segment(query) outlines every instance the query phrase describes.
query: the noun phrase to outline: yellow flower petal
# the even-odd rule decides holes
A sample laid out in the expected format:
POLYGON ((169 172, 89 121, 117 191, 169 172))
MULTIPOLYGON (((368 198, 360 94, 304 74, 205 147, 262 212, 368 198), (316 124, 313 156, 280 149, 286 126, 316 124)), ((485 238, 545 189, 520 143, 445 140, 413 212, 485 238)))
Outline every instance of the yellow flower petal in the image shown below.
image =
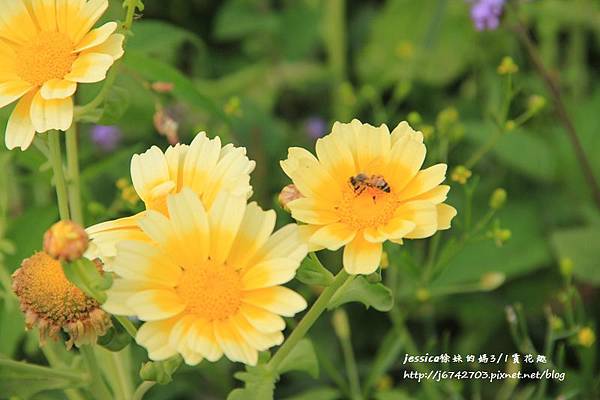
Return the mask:
POLYGON ((269 287, 282 284, 290 281, 294 277, 296 270, 299 266, 299 262, 286 258, 282 257, 280 258, 273 258, 252 266, 247 269, 243 274, 242 278, 242 282, 244 290, 250 290, 269 287))
POLYGON ((136 337, 136 342, 147 349, 149 358, 156 361, 164 360, 177 354, 176 350, 169 345, 169 338, 172 327, 178 320, 178 318, 172 318, 167 320, 147 322, 142 325, 138 331, 136 337))
POLYGON ((246 201, 245 197, 237 196, 221 192, 212 205, 208 213, 211 237, 210 246, 210 256, 211 260, 217 263, 222 263, 228 257, 231 247, 236 236, 244 214, 246 201))
POLYGON ((107 54, 97 53, 86 53, 79 56, 74 62, 72 66, 71 72, 65 75, 65 79, 75 82, 86 83, 93 83, 101 81, 105 79, 108 70, 114 62, 113 57, 107 54))
POLYGON ((26 42, 37 35, 38 30, 27 9, 23 1, 21 0, 0 0, 0 30, 0 38, 4 38, 20 44, 26 42))
POLYGON ((22 97, 20 101, 18 102, 9 119, 5 135, 5 142, 6 146, 9 150, 18 147, 25 151, 30 145, 34 138, 35 130, 31 121, 30 114, 31 104, 36 92, 32 92, 22 97))
POLYGON ((162 320, 176 315, 185 309, 185 304, 173 290, 165 289, 153 289, 138 292, 128 298, 126 303, 127 307, 131 308, 139 318, 145 321, 153 321, 162 320))
POLYGON ((92 30, 87 33, 84 37, 77 45, 73 51, 78 53, 89 48, 103 44, 109 37, 117 28, 117 22, 108 22, 100 27, 92 30))
POLYGON ((102 308, 112 314, 119 315, 134 315, 136 311, 127 305, 127 299, 135 294, 135 293, 153 288, 153 285, 147 282, 135 281, 118 278, 114 279, 111 287, 107 291, 107 300, 102 304, 102 308))
POLYGON ((437 214, 438 226, 438 230, 448 229, 450 228, 452 219, 458 214, 455 208, 449 205, 445 204, 439 204, 436 206, 437 214))
POLYGON ((110 55, 115 61, 121 58, 124 54, 123 45, 125 37, 123 34, 112 34, 102 43, 96 46, 91 47, 84 51, 84 53, 97 53, 110 55))
MULTIPOLYGON (((346 142, 351 150, 355 163, 355 174, 361 172, 366 173, 370 173, 379 166, 386 163, 390 156, 390 134, 386 125, 375 127, 369 124, 363 124, 355 118, 348 124, 336 122, 333 127, 332 136, 340 136, 340 140, 346 142)), ((351 175, 344 179, 349 179, 351 175)))
POLYGON ((56 31, 57 27, 56 10, 56 0, 30 0, 31 5, 33 10, 33 15, 39 26, 42 31, 51 32, 56 31))
POLYGON ((356 230, 344 223, 334 223, 322 227, 311 236, 310 241, 318 245, 333 251, 337 250, 349 242, 353 240, 356 234, 356 230))
MULTIPOLYGON (((131 161, 131 175, 133 186, 140 197, 146 204, 154 200, 153 196, 155 188, 167 182, 172 182, 170 177, 169 168, 165 156, 158 147, 154 146, 142 154, 134 154, 131 161)), ((171 188, 175 188, 174 182, 171 188)))
POLYGON ((421 200, 428 201, 434 204, 438 204, 444 202, 447 198, 447 194, 450 189, 450 185, 439 185, 430 190, 423 193, 410 199, 412 201, 417 200, 421 200))
POLYGON ((11 80, 13 81, 0 82, 0 108, 1 108, 13 102, 24 95, 28 93, 33 87, 30 83, 20 80, 11 80))
POLYGON ((298 221, 311 224, 323 225, 338 222, 340 219, 339 215, 332 209, 318 199, 304 197, 291 201, 287 205, 292 214, 292 217, 298 221))
POLYGON ((405 121, 401 121, 391 133, 391 143, 394 147, 398 141, 403 140, 407 136, 411 137, 411 139, 415 140, 421 143, 423 142, 423 134, 412 129, 409 124, 405 121))
POLYGON ((236 315, 229 320, 240 336, 251 346, 260 351, 264 351, 275 345, 280 345, 283 341, 283 335, 280 331, 269 333, 264 333, 257 330, 241 315, 236 315))
POLYGON ((214 362, 222 358, 223 352, 215 338, 213 324, 202 320, 196 320, 193 325, 188 338, 188 344, 190 348, 200 354, 209 361, 214 362))
POLYGON ((358 235, 344 248, 343 261, 344 269, 350 274, 369 274, 374 272, 378 267, 381 259, 382 249, 382 243, 372 243, 364 239, 363 235, 358 235))
POLYGON ((88 1, 84 2, 76 16, 78 29, 72 30, 73 36, 72 38, 74 43, 79 43, 95 24, 108 8, 108 0, 90 0, 88 1))
POLYGON ((247 304, 245 304, 240 307, 240 314, 256 329, 260 332, 267 333, 282 331, 285 327, 285 321, 280 316, 260 308, 247 304))
POLYGON ((276 219, 276 215, 273 210, 265 211, 260 208, 254 201, 246 206, 245 212, 232 248, 237 250, 228 256, 228 261, 231 265, 235 265, 239 268, 243 269, 247 266, 249 261, 266 242, 272 233, 275 226, 276 219))
POLYGON ((117 244, 117 255, 114 262, 114 271, 121 276, 128 279, 151 282, 164 287, 174 287, 179 281, 181 270, 173 261, 169 256, 164 254, 159 248, 152 244, 139 241, 124 241, 117 244))
POLYGON ((403 204, 396 214, 396 217, 414 222, 416 225, 415 229, 404 236, 407 238, 414 239, 430 237, 436 232, 438 225, 436 205, 427 201, 413 201, 408 203, 403 204))
POLYGON ((277 258, 287 258, 299 264, 305 257, 307 253, 307 247, 305 242, 300 235, 299 228, 296 224, 288 224, 275 232, 267 241, 263 247, 259 250, 253 258, 250 264, 256 264, 266 260, 277 258))
POLYGON ((262 308, 279 315, 290 317, 303 310, 308 306, 304 298, 297 293, 287 288, 280 286, 275 286, 272 287, 245 292, 243 299, 243 302, 262 308))
POLYGON ((45 132, 49 130, 54 129, 65 131, 69 129, 73 121, 73 101, 72 97, 60 99, 45 100, 42 96, 40 91, 33 97, 30 113, 31 119, 34 127, 37 132, 45 132))
POLYGON ((75 93, 77 87, 77 83, 67 80, 54 79, 44 83, 41 89, 41 95, 44 99, 48 100, 57 99, 64 99, 71 96, 75 93))
POLYGON ((321 164, 328 170, 334 179, 341 181, 347 180, 356 174, 357 169, 352 152, 347 143, 341 135, 329 135, 317 140, 316 145, 316 153, 321 164))
MULTIPOLYGON (((193 140, 188 149, 184 164, 182 174, 182 182, 184 187, 188 187, 198 194, 204 194, 207 185, 211 178, 210 176, 216 165, 220 155, 221 147, 221 142, 219 136, 211 140, 207 138, 205 133, 201 131, 193 140)), ((208 207, 212 204, 204 202, 208 207)))
POLYGON ((225 354, 230 360, 242 362, 252 366, 256 365, 258 357, 258 353, 256 349, 249 346, 245 340, 238 334, 236 330, 229 321, 214 321, 215 336, 219 345, 225 354))
POLYGON ((404 134, 396 141, 391 150, 391 154, 389 163, 382 173, 392 189, 396 193, 401 192, 408 183, 416 176, 424 161, 426 152, 425 146, 419 138, 409 134, 404 134))
POLYGON ((447 168, 447 164, 437 164, 421 171, 416 175, 400 193, 400 200, 407 200, 422 194, 434 188, 444 180, 447 168))

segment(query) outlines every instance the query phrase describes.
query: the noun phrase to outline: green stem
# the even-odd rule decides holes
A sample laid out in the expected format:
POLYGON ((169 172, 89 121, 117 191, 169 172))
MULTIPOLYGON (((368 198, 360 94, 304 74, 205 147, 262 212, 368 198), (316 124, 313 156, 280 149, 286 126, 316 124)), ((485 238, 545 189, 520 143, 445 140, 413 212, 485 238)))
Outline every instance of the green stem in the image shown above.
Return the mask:
POLYGON ((271 369, 276 371, 281 363, 282 363, 296 345, 306 334, 319 317, 325 310, 331 299, 340 287, 352 277, 342 269, 334 278, 333 282, 325 289, 288 338, 278 350, 267 365, 271 369))
POLYGON ((80 173, 78 155, 77 127, 75 121, 66 133, 66 143, 67 163, 69 179, 69 201, 71 209, 72 220, 82 225, 84 224, 81 203, 80 180, 80 173))
POLYGON ((350 337, 344 337, 340 338, 348 379, 350 386, 351 398, 354 400, 360 400, 362 399, 359 374, 358 375, 358 371, 350 337))
POLYGON ((151 381, 143 381, 137 388, 132 398, 132 400, 142 400, 146 392, 153 387, 156 383, 157 382, 151 381))
POLYGON ((62 154, 61 156, 60 131, 53 130, 48 133, 49 143, 49 154, 50 158, 49 160, 53 169, 55 185, 58 202, 59 212, 61 220, 66 220, 70 219, 70 216, 68 204, 68 196, 63 167, 62 154))
MULTIPOLYGON (((40 347, 44 355, 50 366, 54 368, 61 367, 65 367, 64 363, 56 353, 54 349, 53 344, 47 343, 45 345, 40 347)), ((70 388, 72 389, 65 389, 63 390, 67 400, 85 400, 85 399, 78 389, 70 388)))
POLYGON ((125 317, 121 316, 116 316, 117 315, 114 316, 132 338, 135 338, 137 334, 137 329, 130 320, 125 317))
POLYGON ((131 380, 129 375, 129 371, 125 370, 123 361, 122 356, 124 355, 123 351, 128 351, 129 347, 120 352, 111 352, 110 356, 115 372, 114 377, 115 375, 116 379, 114 379, 115 386, 114 388, 117 399, 121 399, 126 400, 130 399, 131 394, 133 391, 131 380))
POLYGON ((104 381, 95 356, 93 348, 89 345, 82 345, 79 350, 86 363, 91 376, 91 380, 89 389, 94 398, 101 400, 114 398, 109 391, 104 381))

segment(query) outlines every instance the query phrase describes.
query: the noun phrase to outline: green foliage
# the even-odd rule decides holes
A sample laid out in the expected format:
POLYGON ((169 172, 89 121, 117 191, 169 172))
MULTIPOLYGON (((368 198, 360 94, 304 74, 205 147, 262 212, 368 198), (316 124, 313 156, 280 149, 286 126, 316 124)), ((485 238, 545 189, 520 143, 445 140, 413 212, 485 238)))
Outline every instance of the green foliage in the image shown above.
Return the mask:
POLYGON ((551 243, 558 257, 558 261, 562 262, 566 259, 571 260, 573 267, 573 275, 580 280, 596 285, 600 284, 600 272, 598 268, 598 260, 600 260, 600 246, 595 245, 600 237, 600 228, 595 226, 558 230, 551 235, 551 243))
POLYGON ((62 265, 66 278, 91 297, 102 303, 106 300, 106 294, 103 292, 110 287, 112 283, 112 278, 110 274, 106 273, 101 273, 94 262, 85 258, 81 258, 71 262, 63 262, 62 265))
POLYGON ((332 309, 338 307, 343 304, 351 302, 361 302, 368 308, 372 307, 379 311, 389 311, 393 306, 393 297, 390 289, 380 283, 370 283, 364 276, 357 276, 342 287, 333 297, 328 305, 328 309, 332 309))
POLYGON ((177 355, 163 361, 149 361, 143 364, 139 373, 141 379, 145 381, 152 381, 161 385, 165 385, 172 382, 174 373, 179 369, 183 361, 181 356, 177 355))
POLYGON ((334 275, 325 268, 313 253, 307 258, 303 260, 296 274, 296 278, 301 282, 308 285, 314 285, 329 286, 333 281, 334 275))

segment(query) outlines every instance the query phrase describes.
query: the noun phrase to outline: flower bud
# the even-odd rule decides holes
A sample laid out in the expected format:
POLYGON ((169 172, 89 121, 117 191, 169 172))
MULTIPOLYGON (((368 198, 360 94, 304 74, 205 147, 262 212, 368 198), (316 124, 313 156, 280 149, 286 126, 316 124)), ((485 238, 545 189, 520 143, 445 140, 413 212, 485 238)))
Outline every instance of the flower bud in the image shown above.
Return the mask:
POLYGON ((509 132, 514 130, 516 127, 516 125, 515 121, 511 120, 507 120, 505 124, 505 130, 509 132))
POLYGON ((497 69, 498 74, 503 75, 512 74, 517 73, 519 69, 517 65, 514 61, 511 56, 505 56, 502 60, 500 64, 497 69))
POLYGON ((419 288, 416 293, 416 297, 418 301, 423 302, 424 302, 428 301, 431 297, 431 295, 428 289, 424 288, 419 288))
POLYGON ((416 126, 421 124, 422 123, 422 119, 421 115, 417 112, 415 111, 411 111, 407 116, 407 120, 411 126, 416 126))
POLYGON ((567 257, 565 257, 561 259, 559 263, 559 267, 560 271, 563 276, 567 277, 571 276, 573 270, 574 264, 571 258, 567 257))
POLYGON ((466 184, 469 178, 472 176, 472 172, 464 166, 460 165, 456 167, 452 171, 451 175, 451 179, 452 181, 460 183, 462 185, 466 184))
POLYGON ((290 184, 285 186, 282 190, 278 196, 278 200, 281 206, 284 210, 289 212, 288 203, 297 199, 304 197, 297 188, 294 184, 290 184))
POLYGON ((530 111, 534 113, 538 112, 539 111, 544 108, 546 104, 546 100, 543 96, 537 95, 533 95, 529 97, 527 106, 530 111))
POLYGON ((506 202, 507 198, 507 191, 502 188, 498 188, 496 189, 495 189, 490 198, 489 205, 491 209, 497 210, 503 207, 506 202))
POLYGON ((346 340, 350 338, 350 327, 348 319, 346 312, 342 309, 337 309, 334 313, 332 318, 332 322, 336 335, 342 340, 346 339, 346 340))
POLYGON ((481 277, 480 282, 482 289, 490 291, 497 289, 499 287, 505 282, 506 278, 505 274, 498 272, 488 272, 481 277))
POLYGON ((44 235, 43 242, 44 251, 53 258, 62 261, 73 261, 82 257, 88 246, 89 242, 88 236, 84 229, 78 224, 72 221, 63 220, 56 223, 49 228, 44 235))
POLYGON ((581 329, 580 329, 577 335, 577 340, 580 345, 586 347, 591 347, 594 343, 596 339, 596 337, 594 331, 589 327, 585 327, 581 329))

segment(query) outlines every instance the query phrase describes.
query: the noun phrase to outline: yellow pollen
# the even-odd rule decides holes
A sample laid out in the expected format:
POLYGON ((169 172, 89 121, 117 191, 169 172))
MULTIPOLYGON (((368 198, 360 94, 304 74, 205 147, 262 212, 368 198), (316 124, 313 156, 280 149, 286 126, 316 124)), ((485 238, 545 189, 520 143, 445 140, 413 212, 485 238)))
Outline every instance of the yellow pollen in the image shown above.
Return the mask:
POLYGON ((206 319, 210 321, 226 319, 236 313, 241 305, 242 291, 242 286, 240 273, 230 266, 208 262, 206 264, 185 269, 176 290, 179 296, 187 302, 186 312, 206 319))
POLYGON ((346 223, 356 230, 361 229, 380 226, 385 224, 393 218, 395 212, 400 204, 393 192, 389 193, 373 187, 364 188, 358 195, 348 184, 348 188, 343 192, 342 201, 335 207, 340 217, 340 221, 346 223))
POLYGON ((52 79, 62 79, 65 75, 71 71, 72 65, 77 57, 77 53, 73 53, 74 46, 68 36, 59 32, 41 32, 36 38, 21 46, 16 53, 16 58, 17 74, 24 80, 38 86, 52 79))
POLYGON ((81 290, 67 280, 63 272, 60 262, 42 252, 38 252, 24 262, 15 277, 14 282, 17 294, 21 301, 40 316, 59 324, 79 320, 87 316, 90 311, 98 307, 98 303, 84 294, 81 290))

